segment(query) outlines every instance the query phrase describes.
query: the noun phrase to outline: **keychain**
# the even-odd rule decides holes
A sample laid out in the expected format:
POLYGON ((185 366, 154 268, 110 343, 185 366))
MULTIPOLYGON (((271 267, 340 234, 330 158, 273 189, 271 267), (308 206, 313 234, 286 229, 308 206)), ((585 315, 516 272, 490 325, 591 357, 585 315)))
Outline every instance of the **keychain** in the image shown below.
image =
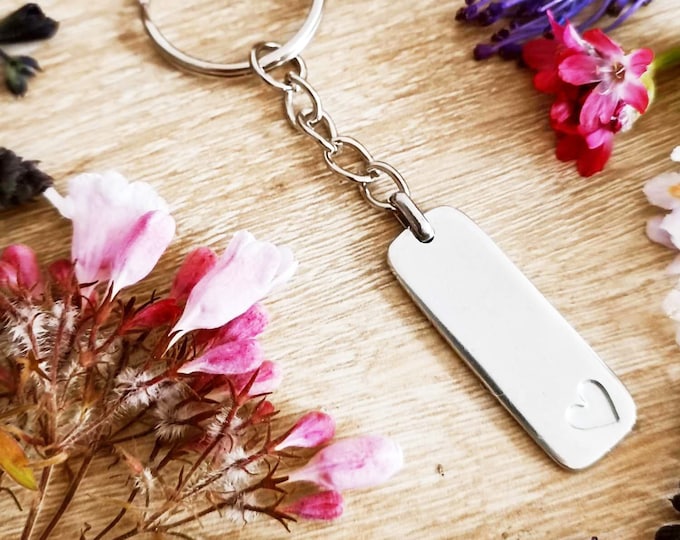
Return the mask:
POLYGON ((388 247, 388 263, 398 280, 430 321, 525 430, 556 462, 570 469, 583 469, 609 452, 632 428, 636 419, 635 404, 625 387, 583 339, 482 230, 461 211, 444 205, 423 213, 413 199, 408 185, 397 169, 383 161, 375 160, 365 146, 351 136, 339 135, 334 122, 323 107, 319 95, 307 79, 307 67, 299 55, 315 34, 321 19, 324 0, 315 0, 302 27, 285 46, 270 41, 253 46, 248 61, 232 64, 218 64, 193 57, 172 46, 153 22, 149 13, 150 0, 139 0, 145 30, 166 59, 183 70, 204 75, 231 77, 254 74, 281 93, 288 123, 320 144, 327 168, 357 185, 367 203, 394 215, 405 229, 388 247), (354 155, 360 161, 351 169, 338 163, 340 156, 354 155), (282 80, 276 80, 268 71, 286 65, 291 66, 282 80), (380 196, 375 187, 388 181, 395 186, 388 196, 380 196))

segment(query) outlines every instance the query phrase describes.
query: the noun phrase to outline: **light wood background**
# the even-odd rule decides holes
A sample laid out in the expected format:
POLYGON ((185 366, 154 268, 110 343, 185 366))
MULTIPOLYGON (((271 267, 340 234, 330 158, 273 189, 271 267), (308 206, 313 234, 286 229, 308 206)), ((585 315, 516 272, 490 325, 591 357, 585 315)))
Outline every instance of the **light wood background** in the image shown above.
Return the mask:
MULTIPOLYGON (((396 283, 385 262, 386 248, 399 231, 397 221, 366 206, 354 188, 326 171, 317 147, 285 124, 278 95, 254 78, 231 80, 202 78, 177 72, 158 56, 143 32, 133 0, 46 0, 41 5, 63 24, 56 38, 32 50, 44 68, 22 101, 0 92, 0 144, 41 163, 65 190, 67 179, 78 172, 117 169, 131 178, 150 182, 172 205, 179 233, 147 285, 166 290, 175 267, 190 248, 204 243, 221 252, 235 230, 247 228, 259 236, 293 246, 301 267, 288 288, 267 303, 273 320, 264 342, 271 358, 284 364, 285 382, 274 401, 289 416, 323 406, 337 418, 340 437, 370 432, 387 434, 402 444, 407 462, 402 472, 382 488, 348 493, 346 516, 332 524, 294 524, 294 538, 359 538, 580 539, 618 540, 652 538, 656 528, 676 516, 665 498, 675 492, 680 478, 680 357, 672 326, 659 309, 673 282, 663 273, 673 254, 645 239, 644 222, 654 212, 640 191, 646 179, 675 167, 666 157, 680 141, 680 83, 670 75, 660 78, 656 102, 630 133, 618 136, 614 156, 604 173, 588 180, 554 158, 554 140, 546 120, 550 99, 533 91, 530 73, 500 60, 475 63, 470 48, 488 32, 461 26, 453 20, 459 0, 329 1, 319 33, 304 54, 311 76, 342 133, 352 135, 403 172, 424 209, 445 204, 458 206, 476 220, 579 330, 627 385, 638 405, 639 420, 633 434, 600 463, 581 473, 566 472, 549 460, 446 345, 396 283)), ((292 36, 308 7, 307 0, 157 2, 154 13, 170 38, 199 55, 227 60, 244 58, 252 41, 292 36)), ((26 209, 0 214, 0 245, 23 241, 35 247, 45 261, 69 253, 70 225, 42 200, 26 209)), ((647 46, 659 50, 679 43, 678 0, 655 1, 614 34, 628 48, 647 46)), ((86 484, 55 537, 74 538, 84 520, 99 528, 111 511, 110 473, 101 466, 86 484)), ((263 521, 240 528, 216 518, 186 532, 201 538, 289 538, 280 525, 263 521)), ((1 500, 0 538, 15 538, 23 522, 8 499, 1 500)), ((20 6, 20 0, 3 1, 2 11, 20 6)))

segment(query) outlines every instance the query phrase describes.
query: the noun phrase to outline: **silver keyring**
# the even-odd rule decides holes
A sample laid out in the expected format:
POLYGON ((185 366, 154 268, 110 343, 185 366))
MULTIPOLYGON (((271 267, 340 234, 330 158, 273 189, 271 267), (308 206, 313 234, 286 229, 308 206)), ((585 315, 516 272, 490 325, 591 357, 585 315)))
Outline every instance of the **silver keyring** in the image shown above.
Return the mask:
MULTIPOLYGON (((152 19, 149 12, 151 0, 138 0, 140 7, 140 14, 147 34, 164 57, 173 64, 184 70, 199 74, 223 77, 235 77, 250 74, 252 70, 249 61, 225 64, 203 60, 188 54, 175 47, 161 32, 152 19)), ((268 53, 258 60, 260 64, 265 70, 270 70, 299 55, 311 40, 320 24, 324 0, 313 0, 312 5, 305 21, 300 29, 289 41, 279 48, 268 53)))

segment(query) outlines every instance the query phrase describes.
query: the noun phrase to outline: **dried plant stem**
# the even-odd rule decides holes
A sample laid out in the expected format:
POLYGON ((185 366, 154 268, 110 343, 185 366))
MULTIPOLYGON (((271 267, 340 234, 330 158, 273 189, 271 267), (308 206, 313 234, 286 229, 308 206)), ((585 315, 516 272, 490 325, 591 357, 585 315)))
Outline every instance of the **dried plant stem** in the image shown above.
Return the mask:
MULTIPOLYGON (((104 535, 115 527, 125 515, 128 507, 124 506, 109 524, 99 533, 92 540, 100 540, 104 535)), ((132 503, 136 497, 140 490, 139 486, 132 489, 132 490, 127 500, 128 505, 132 503)))
POLYGON ((23 531, 22 530, 21 540, 29 540, 41 508, 42 504, 49 482, 53 468, 52 466, 47 466, 42 472, 39 484, 37 495, 32 503, 27 516, 23 531))
POLYGON ((71 502, 88 469, 91 462, 94 457, 94 453, 90 453, 85 455, 78 471, 70 483, 68 489, 63 498, 60 505, 38 540, 46 540, 56 526, 71 502))

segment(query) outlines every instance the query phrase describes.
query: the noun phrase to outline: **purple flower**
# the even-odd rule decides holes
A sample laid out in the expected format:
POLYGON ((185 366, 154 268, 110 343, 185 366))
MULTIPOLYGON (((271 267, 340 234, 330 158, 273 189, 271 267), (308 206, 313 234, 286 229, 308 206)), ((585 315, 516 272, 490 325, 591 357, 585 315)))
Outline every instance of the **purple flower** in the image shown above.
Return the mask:
POLYGON ((489 26, 499 23, 490 39, 490 42, 478 44, 474 50, 474 57, 478 60, 486 59, 496 54, 507 59, 520 58, 523 44, 549 32, 550 28, 546 14, 549 9, 560 23, 568 19, 575 23, 577 29, 580 33, 598 23, 606 16, 613 18, 612 22, 603 31, 608 32, 619 26, 641 7, 650 3, 653 0, 492 0, 465 0, 466 5, 460 8, 455 16, 457 20, 482 26, 489 26))

